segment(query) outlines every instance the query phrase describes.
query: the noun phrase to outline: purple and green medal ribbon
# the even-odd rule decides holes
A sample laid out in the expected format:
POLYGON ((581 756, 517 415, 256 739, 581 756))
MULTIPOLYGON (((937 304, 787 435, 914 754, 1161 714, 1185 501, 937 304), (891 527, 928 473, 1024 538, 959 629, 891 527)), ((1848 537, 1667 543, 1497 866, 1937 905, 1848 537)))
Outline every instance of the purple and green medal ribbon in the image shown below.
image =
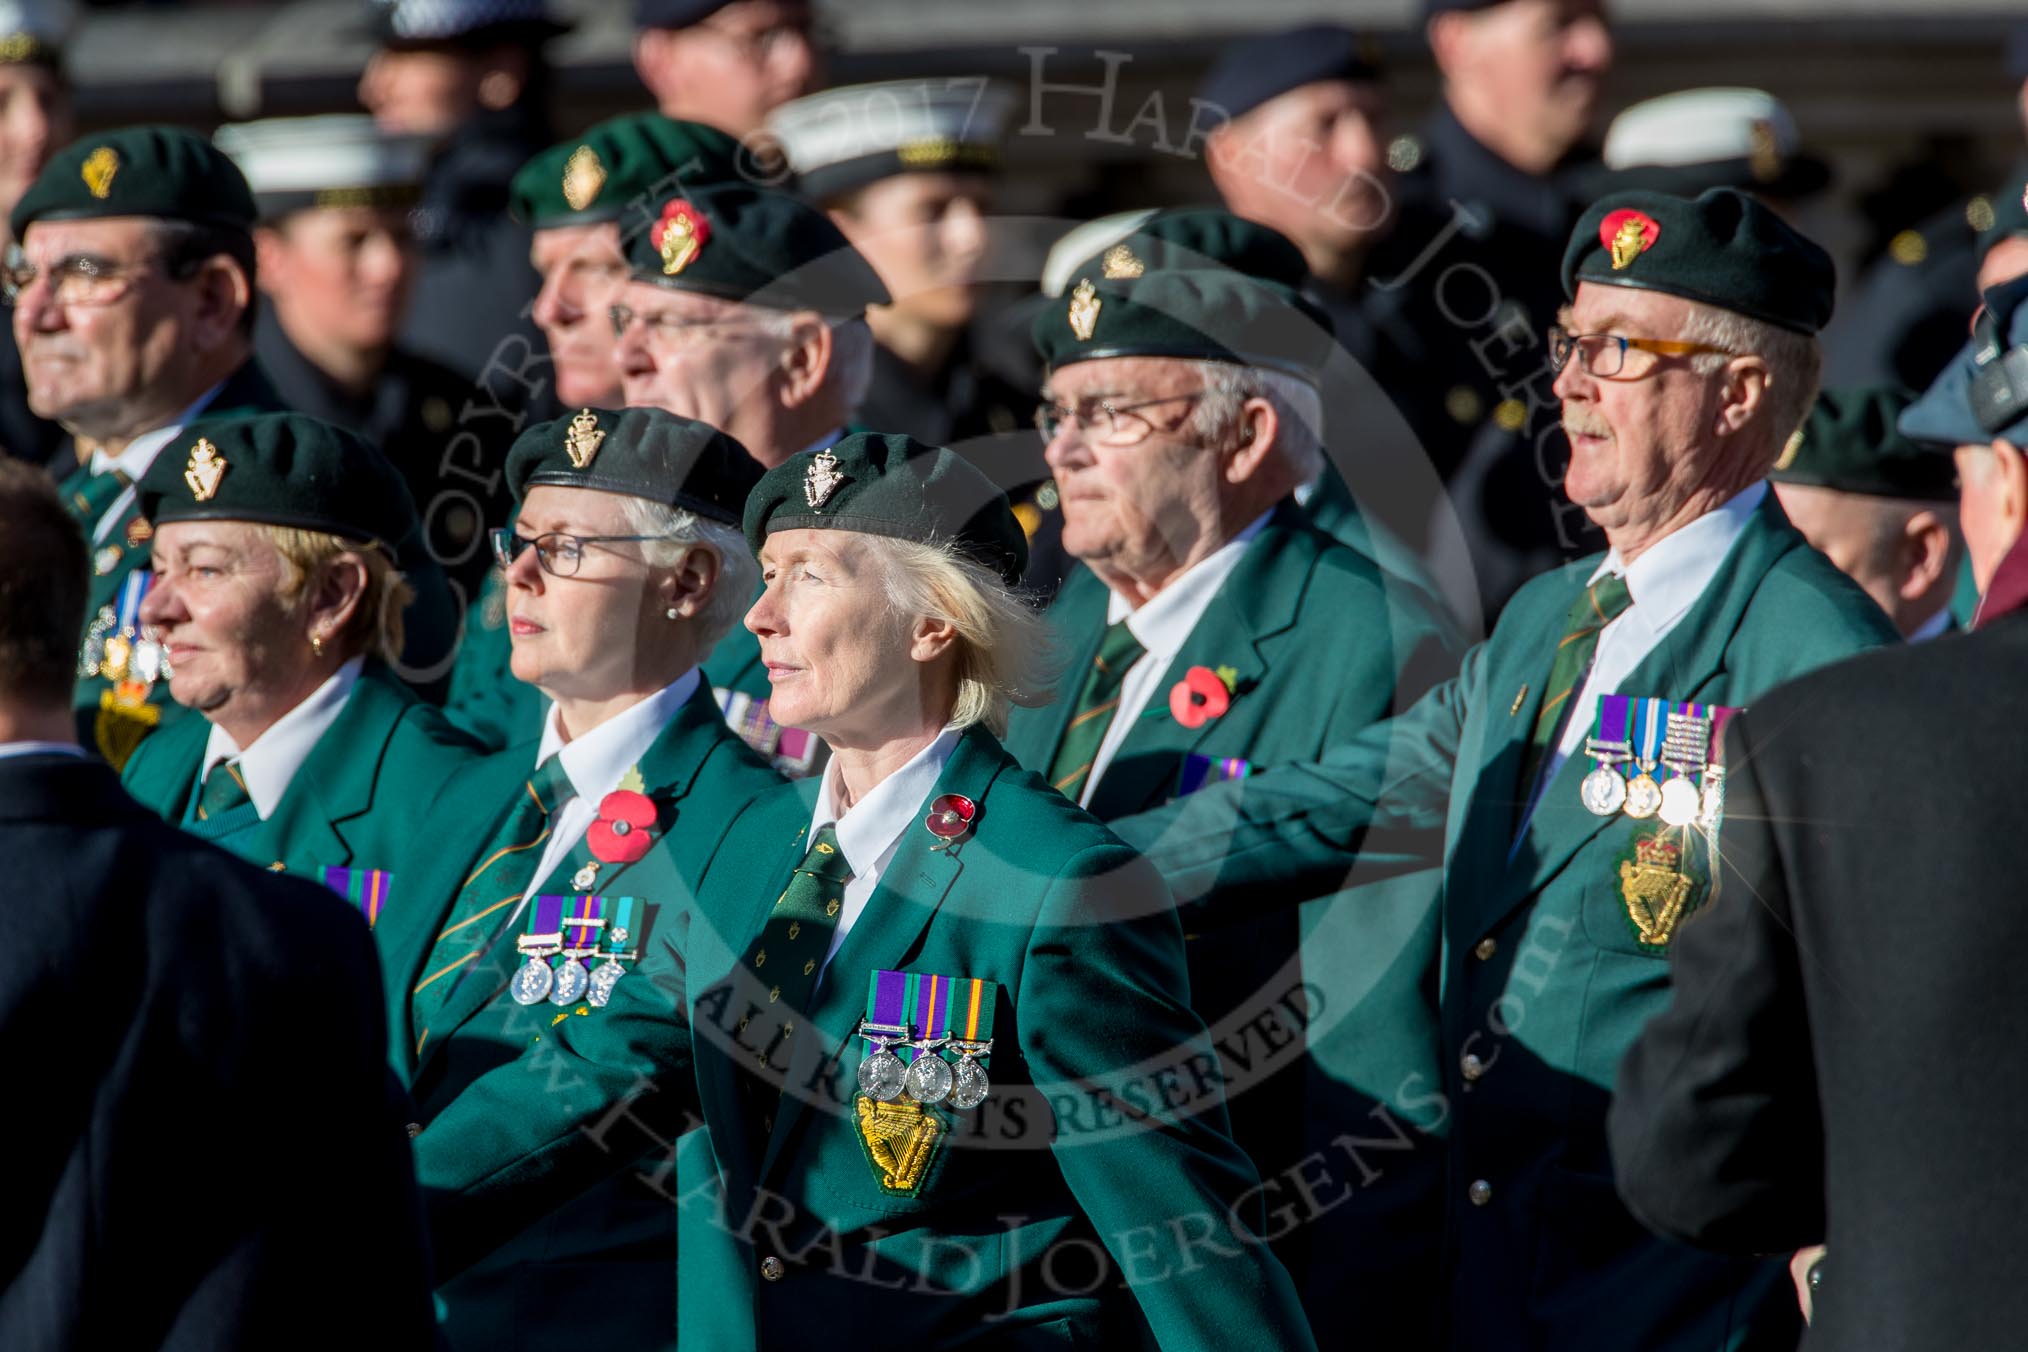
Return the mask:
MULTIPOLYGON (((891 1027, 913 1027, 919 1039, 947 1037, 968 1042, 983 1042, 991 1039, 997 983, 983 980, 881 970, 872 973, 869 980, 868 1019, 875 1024, 891 1027)), ((916 1049, 898 1045, 891 1049, 905 1061, 913 1061, 916 1049)))
POLYGON ((1247 760, 1239 758, 1215 758, 1191 753, 1186 759, 1179 775, 1177 796, 1186 796, 1212 784, 1245 778, 1251 774, 1252 768, 1247 760))
POLYGON ((529 920, 526 932, 529 936, 544 935, 561 935, 563 927, 564 908, 574 899, 568 895, 538 895, 529 911, 529 920))
POLYGON ((562 922, 567 930, 572 926, 576 926, 575 933, 566 933, 564 947, 574 949, 591 947, 597 937, 597 931, 589 924, 601 916, 603 904, 603 897, 579 894, 570 899, 562 922))
MULTIPOLYGON (((1609 694, 1600 696, 1593 740, 1602 745, 1616 745, 1632 747, 1632 733, 1629 724, 1632 699, 1624 695, 1609 694)), ((1593 757, 1602 765, 1609 764, 1606 760, 1593 757)))
POLYGON ((321 871, 324 884, 342 898, 352 903, 361 913, 370 927, 374 926, 391 890, 392 874, 385 870, 326 867, 321 871))

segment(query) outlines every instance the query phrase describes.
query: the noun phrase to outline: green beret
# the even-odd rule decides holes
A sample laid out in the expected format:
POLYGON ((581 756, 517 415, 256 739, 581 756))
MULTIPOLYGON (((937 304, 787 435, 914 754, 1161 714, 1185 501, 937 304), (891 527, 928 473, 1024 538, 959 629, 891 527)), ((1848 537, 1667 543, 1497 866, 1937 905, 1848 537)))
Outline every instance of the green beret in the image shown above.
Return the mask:
POLYGON ((1216 207, 1190 207, 1159 211, 1136 226, 1131 234, 1093 255, 1073 275, 1131 275, 1133 269, 1167 271, 1223 267, 1252 278, 1298 289, 1308 280, 1309 268, 1300 248, 1280 232, 1216 207))
POLYGON ((184 520, 244 521, 299 528, 382 544, 392 553, 416 527, 415 508, 401 473, 375 448, 343 428, 295 412, 193 421, 159 453, 137 487, 142 515, 156 526, 184 520))
POLYGON ((52 157, 14 207, 9 220, 15 239, 24 239, 28 226, 38 220, 69 220, 133 216, 175 220, 250 232, 258 214, 254 198, 241 172, 224 152, 199 135, 177 127, 148 125, 97 133, 73 142, 52 157))
POLYGON ((1561 267, 1565 294, 1573 299, 1580 281, 1667 293, 1735 312, 1808 336, 1819 332, 1831 316, 1836 271, 1829 255, 1756 198, 1731 188, 1714 188, 1691 200, 1659 192, 1627 191, 1604 197, 1583 214, 1570 239, 1561 267))
POLYGON ((932 544, 949 543, 1012 586, 1018 585, 1029 560, 1026 537, 1007 499, 983 473, 949 449, 933 447, 901 434, 854 433, 816 454, 800 454, 766 472, 745 504, 744 531, 756 555, 772 531, 805 528, 842 530, 932 544))
POLYGON ((1843 390, 1825 390, 1769 475, 1776 482, 1824 487, 1845 492, 1927 501, 1954 502, 1958 498, 1953 457, 1920 447, 1897 431, 1897 420, 1914 399, 1910 393, 1891 386, 1843 390))
POLYGON ((533 157, 515 175, 510 186, 510 210, 514 218, 538 229, 601 223, 631 215, 647 226, 667 195, 683 187, 741 179, 741 142, 715 128, 650 112, 614 117, 533 157))
POLYGON ((1275 369, 1315 382, 1335 345, 1329 319, 1295 289, 1278 283, 1255 280, 1230 271, 1205 269, 1151 272, 1127 279, 1081 274, 1065 295, 1038 312, 1030 327, 1036 348, 1050 369, 1088 360, 1143 356, 1219 361, 1275 369))
POLYGON ((661 204, 651 228, 635 234, 626 245, 634 280, 779 310, 815 310, 832 318, 858 317, 868 305, 889 303, 890 296, 874 270, 821 210, 787 193, 739 184, 721 184, 701 188, 661 204))
POLYGON ((530 426, 514 441, 507 458, 507 482, 518 504, 532 487, 550 485, 625 494, 737 526, 747 499, 762 473, 741 443, 709 424, 654 408, 636 407, 622 410, 582 409, 577 414, 530 426))

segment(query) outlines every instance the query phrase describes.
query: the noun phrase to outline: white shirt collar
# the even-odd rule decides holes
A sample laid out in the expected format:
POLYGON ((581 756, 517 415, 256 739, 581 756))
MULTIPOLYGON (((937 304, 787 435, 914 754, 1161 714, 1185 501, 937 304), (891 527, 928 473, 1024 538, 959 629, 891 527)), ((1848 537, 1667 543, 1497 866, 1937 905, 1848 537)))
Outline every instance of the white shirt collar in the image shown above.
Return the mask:
POLYGON ((116 456, 108 455, 102 450, 94 450, 91 459, 91 471, 96 474, 118 469, 131 483, 139 483, 161 450, 218 395, 225 382, 221 381, 208 389, 170 423, 137 436, 116 456))
POLYGON ((302 765, 343 710, 363 669, 364 657, 350 659, 298 705, 287 712, 243 750, 221 726, 212 724, 200 768, 199 784, 218 763, 236 759, 249 796, 262 820, 272 815, 302 765))
POLYGON ((1267 523, 1271 511, 1258 517, 1215 551, 1169 581, 1162 589, 1136 609, 1116 591, 1109 594, 1108 625, 1126 619, 1129 629, 1149 655, 1165 662, 1179 652, 1221 586, 1240 562, 1247 547, 1267 523))
POLYGON ((685 701, 694 694, 700 683, 699 671, 694 667, 673 682, 582 735, 565 743, 555 702, 550 701, 534 766, 539 767, 552 755, 558 756, 579 800, 594 804, 618 787, 621 779, 638 763, 685 701))
POLYGON ((1731 548, 1768 492, 1766 481, 1758 481, 1719 506, 1659 540, 1630 565, 1622 564, 1616 549, 1609 552, 1588 581, 1613 573, 1624 576, 1634 605, 1630 613, 1639 613, 1647 630, 1662 634, 1696 602, 1716 575, 1731 548))
POLYGON ((839 768, 835 758, 824 774, 811 817, 811 836, 824 825, 835 823, 841 849, 854 874, 863 877, 882 870, 906 830, 920 819, 921 808, 942 773, 961 736, 961 730, 948 726, 935 740, 875 786, 840 818, 835 809, 839 768))

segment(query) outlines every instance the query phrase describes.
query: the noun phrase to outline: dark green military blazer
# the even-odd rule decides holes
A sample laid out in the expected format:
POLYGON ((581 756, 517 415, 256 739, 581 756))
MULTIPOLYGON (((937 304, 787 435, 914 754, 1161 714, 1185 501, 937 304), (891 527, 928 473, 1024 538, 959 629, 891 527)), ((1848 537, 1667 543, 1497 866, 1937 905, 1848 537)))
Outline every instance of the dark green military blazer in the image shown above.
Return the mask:
MULTIPOLYGON (((476 747, 379 663, 368 661, 337 718, 304 761, 271 816, 214 841, 254 864, 319 878, 327 866, 387 870, 412 842, 415 825, 454 772, 476 755, 476 747)), ((130 794, 174 826, 184 824, 196 790, 211 723, 200 716, 183 719, 144 742, 125 768, 123 780, 130 794)))
MULTIPOLYGON (((412 994, 449 909, 533 770, 536 745, 528 743, 466 765, 443 790, 398 865, 399 890, 377 929, 386 966, 393 1062, 410 1085, 416 1108, 415 1161, 431 1219, 445 1329, 454 1347, 518 1345, 549 1336, 568 1341, 593 1322, 613 1347, 648 1348, 673 1342, 675 1212, 662 1197, 619 1172, 638 1160, 644 1173, 665 1162, 683 1121, 659 1121, 660 1146, 637 1139, 622 1153, 588 1132, 646 1082, 671 1073, 679 1031, 651 972, 623 976, 608 1007, 517 1005, 506 992, 524 920, 515 919, 424 1030, 413 1023, 412 994)), ((602 864, 594 891, 608 897, 632 896, 648 907, 645 938, 682 926, 697 881, 734 816, 756 795, 783 782, 727 728, 706 685, 679 708, 637 764, 656 811, 657 846, 635 864, 602 864)), ((582 840, 540 886, 543 893, 568 893, 572 876, 594 858, 582 840)))
POLYGON ((1157 879, 1106 830, 1008 757, 992 735, 977 727, 964 733, 930 796, 961 795, 975 806, 970 834, 943 850, 927 826, 906 830, 790 1039, 778 1079, 763 1079, 743 1038, 745 1016, 769 998, 743 960, 804 853, 815 785, 806 781, 764 795, 738 819, 705 877, 692 923, 660 934, 706 1132, 677 1156, 681 1333, 688 1347, 795 1349, 878 1340, 906 1346, 1128 1346, 1151 1335, 1166 1349, 1311 1346, 1288 1274, 1258 1241, 1253 1170, 1228 1137, 1215 1057, 1188 1002, 1180 927, 1157 879), (988 1098, 977 1110, 950 1115, 952 1130, 913 1197, 885 1190, 862 1145, 852 1101, 869 980, 880 969, 997 982, 988 1098))
MULTIPOLYGON (((1258 907, 1344 879, 1355 865, 1375 870, 1428 862, 1401 844, 1441 827, 1443 1081, 1424 1094, 1449 1127, 1445 1310, 1452 1345, 1469 1348, 1710 1349, 1794 1343, 1794 1303, 1783 1266, 1704 1256, 1649 1236, 1615 1197, 1603 1123, 1619 1060, 1669 994, 1667 954, 1638 942, 1618 871, 1653 824, 1595 816, 1579 803, 1578 784, 1591 765, 1581 754, 1563 764, 1517 839, 1524 759, 1568 611, 1601 561, 1597 555, 1539 578, 1519 591, 1490 637, 1467 654, 1461 673, 1401 714, 1307 764, 1212 789, 1116 827, 1149 854, 1181 895, 1226 907, 1258 907)), ((1883 612, 1794 531, 1771 493, 1752 516, 1704 593, 1616 693, 1741 707, 1784 680, 1896 638, 1883 612)))
MULTIPOLYGON (((1411 704, 1425 689, 1455 673, 1461 645, 1448 621, 1425 606, 1422 595, 1319 529, 1291 501, 1275 512, 1218 590, 1099 781, 1088 810, 1106 821, 1169 803, 1207 762, 1246 761, 1255 771, 1310 760, 1411 704), (1171 716, 1166 692, 1192 667, 1229 668, 1236 678, 1229 712, 1192 730, 1171 716)), ((1227 1073, 1250 1080, 1230 1093, 1235 1135, 1268 1182, 1270 1208, 1293 1186, 1279 1175, 1329 1144, 1380 1104, 1414 1122, 1408 1098, 1439 1075, 1434 986, 1439 944, 1435 869, 1369 888, 1356 917, 1325 894, 1301 908, 1279 907, 1186 935, 1194 1007, 1226 1055, 1227 1073)), ((1442 1152, 1433 1138, 1340 1206, 1307 1212, 1277 1236, 1277 1249, 1298 1277, 1321 1343, 1341 1313, 1384 1342, 1411 1341, 1424 1329, 1434 1297, 1442 1152)), ((1106 626, 1110 592, 1080 565, 1048 612, 1070 674, 1088 671, 1106 626)), ((1014 710, 1006 746, 1026 767, 1045 773, 1075 708, 1078 676, 1072 674, 1048 706, 1014 710)))

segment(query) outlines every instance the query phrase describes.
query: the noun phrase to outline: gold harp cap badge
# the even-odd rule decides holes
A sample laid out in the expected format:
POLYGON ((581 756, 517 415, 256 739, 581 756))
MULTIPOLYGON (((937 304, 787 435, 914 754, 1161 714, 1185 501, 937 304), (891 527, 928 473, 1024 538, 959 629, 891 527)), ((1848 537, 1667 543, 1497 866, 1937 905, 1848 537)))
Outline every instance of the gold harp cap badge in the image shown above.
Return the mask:
POLYGON ((599 155, 591 146, 581 144, 566 161, 561 181, 561 189, 567 204, 574 211, 583 211, 596 199, 607 179, 607 173, 599 155))
POLYGON ((1067 311, 1067 321, 1075 337, 1082 342, 1091 340, 1102 307, 1102 303, 1090 278, 1081 278, 1073 290, 1067 311))
POLYGON ((205 502, 214 497, 229 463, 207 439, 200 438, 192 449, 186 464, 184 479, 196 501, 205 502))
POLYGON ((80 175, 88 190, 95 199, 104 200, 108 198, 115 178, 121 166, 120 156, 111 146, 101 146, 93 151, 81 165, 80 175))
POLYGON ((597 427, 597 416, 587 407, 573 418, 565 439, 565 449, 574 468, 583 469, 591 465, 607 432, 597 427))

